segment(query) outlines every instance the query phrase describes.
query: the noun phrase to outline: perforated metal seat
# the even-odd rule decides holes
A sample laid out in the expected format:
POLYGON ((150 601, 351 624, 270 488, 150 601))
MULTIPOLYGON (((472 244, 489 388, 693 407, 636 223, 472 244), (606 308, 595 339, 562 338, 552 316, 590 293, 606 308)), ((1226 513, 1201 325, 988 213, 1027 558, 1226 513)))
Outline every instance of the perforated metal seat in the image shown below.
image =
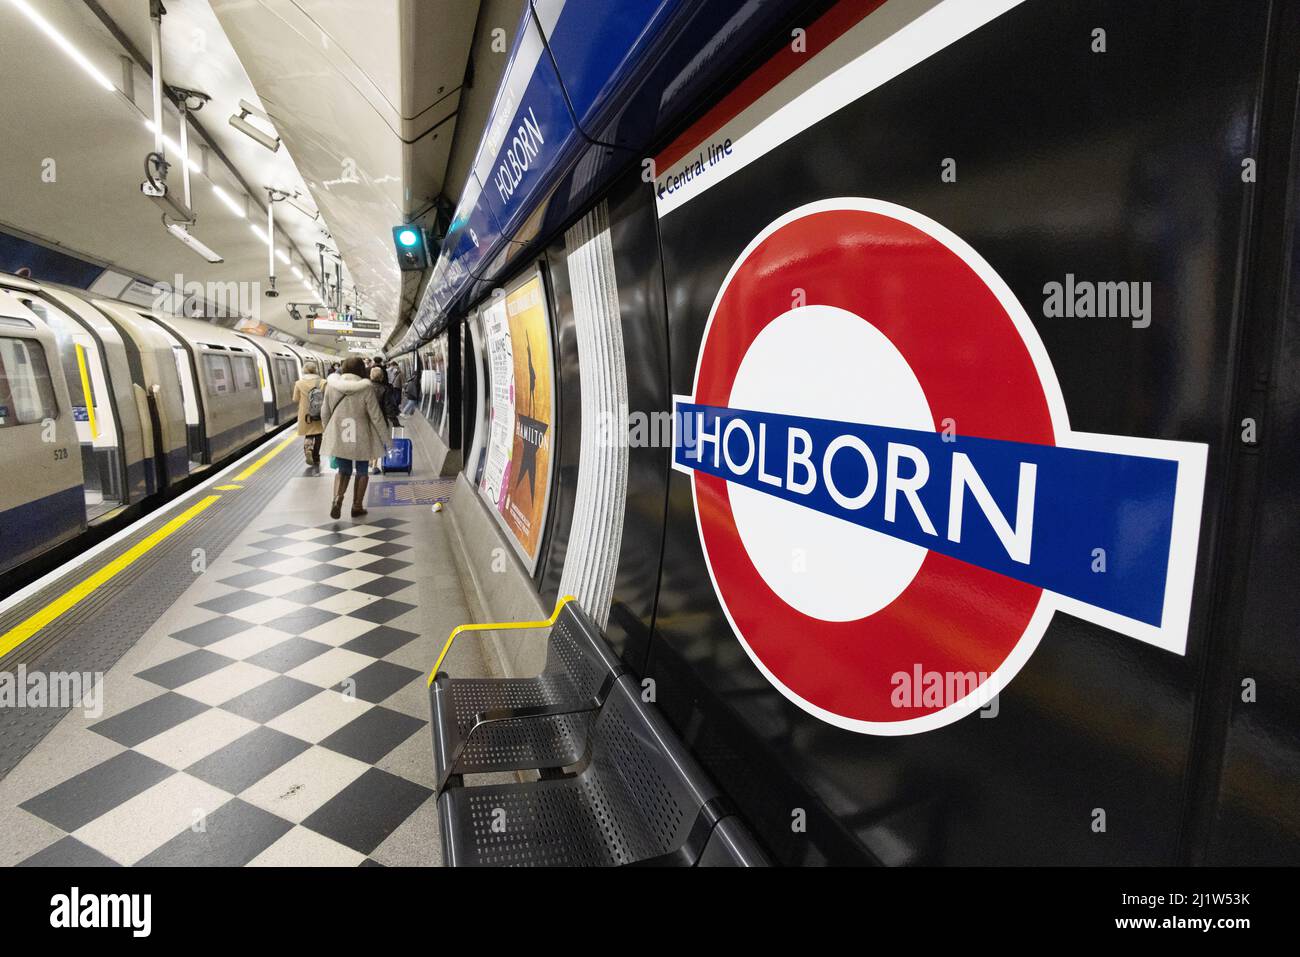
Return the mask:
POLYGON ((440 791, 456 775, 530 769, 552 769, 577 764, 584 752, 592 718, 604 694, 624 669, 579 604, 572 600, 563 607, 550 632, 545 670, 537 677, 512 679, 458 679, 439 673, 430 687, 436 777, 440 791))
POLYGON ((676 866, 766 863, 766 858, 737 818, 726 816, 725 802, 657 712, 641 701, 631 676, 617 679, 591 726, 589 757, 581 771, 570 776, 523 783, 476 787, 450 787, 438 798, 446 863, 451 866, 608 866, 638 864, 676 866), (727 829, 714 838, 719 822, 726 822, 727 829))

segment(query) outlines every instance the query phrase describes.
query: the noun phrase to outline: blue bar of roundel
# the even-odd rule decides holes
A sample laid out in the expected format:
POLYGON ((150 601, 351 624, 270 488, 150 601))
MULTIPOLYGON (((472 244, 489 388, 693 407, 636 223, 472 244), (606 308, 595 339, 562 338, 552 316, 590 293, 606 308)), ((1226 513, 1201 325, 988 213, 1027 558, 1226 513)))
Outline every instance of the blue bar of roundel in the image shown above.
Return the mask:
MULTIPOLYGON (((1168 565, 1178 465, 1175 460, 959 436, 947 442, 939 433, 699 405, 678 402, 679 431, 673 460, 684 467, 701 471, 1084 602, 1158 627, 1161 622, 1168 565), (968 487, 965 491, 959 543, 947 538, 953 454, 966 454, 1010 526, 1015 527, 1021 462, 1037 465, 1032 542, 1028 565, 1012 559, 968 487), (878 468, 877 490, 864 507, 850 511, 832 499, 822 475, 824 449, 839 435, 855 435, 869 447, 878 468), (690 447, 698 415, 703 415, 703 429, 711 434, 716 420, 720 437, 731 419, 744 419, 757 444, 764 425, 764 473, 781 478, 781 488, 758 480, 758 451, 745 474, 733 473, 724 454, 715 468, 711 443, 699 462, 690 447), (887 451, 890 442, 918 448, 930 466, 929 479, 916 493, 937 534, 928 534, 904 495, 898 493, 894 522, 884 520, 887 451), (817 471, 817 486, 805 495, 786 488, 788 431, 792 426, 805 430, 812 438, 811 460, 817 471), (1095 571, 1097 548, 1105 551, 1105 571, 1095 571)), ((866 487, 868 468, 862 456, 849 447, 835 453, 831 474, 842 496, 853 498, 866 487)), ((736 430, 728 446, 736 465, 743 465, 749 446, 742 432, 736 430)), ((904 480, 916 474, 910 460, 901 459, 898 472, 904 480)), ((796 483, 806 475, 797 467, 796 483)))

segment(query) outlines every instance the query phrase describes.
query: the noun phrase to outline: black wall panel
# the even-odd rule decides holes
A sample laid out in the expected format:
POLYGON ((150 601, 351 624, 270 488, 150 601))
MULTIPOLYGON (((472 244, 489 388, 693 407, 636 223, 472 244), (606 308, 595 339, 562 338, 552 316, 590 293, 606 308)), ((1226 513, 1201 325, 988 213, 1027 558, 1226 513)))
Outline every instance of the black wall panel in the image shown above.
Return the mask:
POLYGON ((1210 450, 1192 628, 1185 658, 1058 613, 1030 662, 1002 695, 997 719, 974 716, 926 734, 884 739, 840 730, 789 704, 752 665, 720 610, 701 554, 687 477, 671 474, 660 596, 648 670, 657 681, 660 704, 779 857, 786 861, 1173 863, 1179 858, 1198 676, 1215 634, 1208 617, 1218 530, 1224 521, 1224 449, 1236 433, 1231 410, 1253 193, 1241 179, 1241 161, 1255 152, 1268 5, 1211 5, 1173 17, 1163 3, 1062 4, 1031 0, 744 168, 660 222, 670 339, 672 392, 690 393, 701 334, 721 280, 745 245, 776 216, 805 203, 834 196, 866 196, 911 207, 949 227, 992 264, 1032 316, 1055 366, 1075 430, 1206 443, 1210 450), (1092 279, 1152 282, 1154 321, 1146 330, 1121 322, 1043 319, 1043 286, 1069 273, 1092 279), (1091 52, 1092 30, 1107 28, 1107 53, 1091 52), (957 182, 941 182, 940 163, 955 158, 957 182), (808 814, 807 834, 791 830, 792 813, 808 814), (1104 834, 1091 827, 1096 808, 1108 812, 1104 834))
POLYGON ((1204 844, 1190 847, 1194 860, 1215 864, 1296 864, 1300 856, 1300 590, 1296 587, 1300 536, 1300 295, 1300 45, 1300 5, 1292 4, 1280 19, 1278 33, 1292 40, 1279 48, 1267 94, 1271 102, 1262 126, 1259 226, 1254 280, 1249 291, 1253 333, 1243 350, 1238 418, 1255 422, 1258 443, 1237 442, 1240 479, 1233 491, 1233 506, 1242 512, 1233 539, 1225 542, 1223 575, 1232 585, 1224 600, 1225 654, 1206 677, 1206 728, 1195 742, 1205 765, 1205 782, 1217 785, 1197 794, 1196 820, 1208 819, 1204 844))
MULTIPOLYGON (((460 386, 461 447, 464 458, 464 470, 471 485, 475 485, 478 479, 476 463, 469 461, 470 451, 476 438, 477 420, 479 413, 477 394, 480 372, 478 360, 475 355, 473 337, 465 320, 461 318, 453 321, 461 327, 459 348, 452 351, 449 343, 449 366, 459 364, 460 370, 459 382, 460 386)), ((451 398, 453 410, 458 406, 455 398, 451 398)))
POLYGON ((663 540, 670 451, 666 442, 670 436, 656 418, 672 407, 668 386, 668 341, 657 227, 651 194, 635 171, 616 185, 607 198, 621 316, 628 396, 629 430, 627 495, 621 549, 607 634, 628 665, 639 672, 644 669, 653 621, 663 540))
POLYGON ((544 563, 539 564, 539 589, 545 605, 552 605, 559 598, 559 587, 572 524, 578 478, 582 423, 580 366, 571 290, 562 235, 545 252, 547 284, 552 321, 555 374, 556 423, 553 428, 554 435, 552 488, 547 521, 548 529, 543 546, 544 563))

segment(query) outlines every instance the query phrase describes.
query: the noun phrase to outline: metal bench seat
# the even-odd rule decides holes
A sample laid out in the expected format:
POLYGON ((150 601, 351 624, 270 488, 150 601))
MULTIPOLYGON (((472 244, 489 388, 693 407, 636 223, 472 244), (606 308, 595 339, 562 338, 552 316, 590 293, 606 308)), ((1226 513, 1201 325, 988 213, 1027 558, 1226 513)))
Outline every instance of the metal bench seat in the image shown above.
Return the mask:
POLYGON ((767 863, 764 855, 739 819, 727 815, 726 803, 659 714, 642 700, 630 675, 617 678, 591 725, 584 765, 575 774, 530 782, 444 789, 438 800, 445 859, 449 866, 755 865, 767 863))
POLYGON ((586 708, 593 707, 591 694, 584 697, 568 681, 539 676, 545 679, 451 679, 434 691, 438 709, 452 712, 441 719, 446 726, 454 725, 455 732, 437 752, 440 756, 435 763, 439 781, 452 763, 456 743, 462 745, 450 773, 465 774, 562 767, 576 763, 582 755, 593 711, 583 710, 575 714, 547 715, 487 721, 481 719, 504 712, 516 714, 522 709, 540 709, 568 702, 586 708))
MULTIPOLYGON (((576 764, 582 758, 593 716, 612 683, 625 670, 576 600, 564 599, 549 622, 527 623, 523 627, 550 627, 545 670, 535 677, 503 679, 456 679, 434 670, 430 686, 436 781, 440 792, 459 775, 530 769, 554 769, 576 764)), ((503 626, 474 625, 453 632, 447 647, 460 632, 492 630, 503 626)))

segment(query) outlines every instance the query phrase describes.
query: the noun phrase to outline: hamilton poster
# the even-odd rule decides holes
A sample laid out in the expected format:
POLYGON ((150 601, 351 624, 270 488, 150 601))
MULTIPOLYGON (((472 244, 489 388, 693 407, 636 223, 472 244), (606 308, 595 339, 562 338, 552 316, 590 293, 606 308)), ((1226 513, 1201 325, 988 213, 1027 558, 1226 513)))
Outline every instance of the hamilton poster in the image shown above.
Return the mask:
POLYGON ((550 331, 541 278, 538 273, 483 311, 492 380, 492 407, 487 464, 480 487, 529 562, 535 564, 545 519, 550 478, 553 414, 553 390, 550 331))

